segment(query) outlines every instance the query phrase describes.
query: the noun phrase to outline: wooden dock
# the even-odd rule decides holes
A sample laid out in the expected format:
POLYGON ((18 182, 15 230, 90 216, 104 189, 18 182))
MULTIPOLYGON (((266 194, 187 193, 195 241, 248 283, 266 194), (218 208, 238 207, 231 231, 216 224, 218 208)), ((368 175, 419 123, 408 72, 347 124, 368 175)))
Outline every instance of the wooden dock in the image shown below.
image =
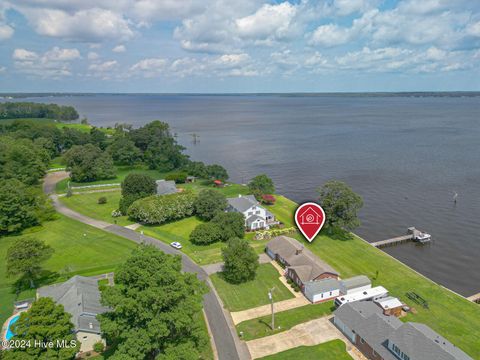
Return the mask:
MULTIPOLYGON (((412 241, 416 239, 418 235, 422 233, 422 232, 418 230, 413 227, 409 227, 406 235, 396 237, 388 239, 370 243, 373 247, 381 248, 395 245, 412 241)), ((430 241, 431 240, 427 240, 426 242, 430 241)))
POLYGON ((469 297, 467 297, 467 299, 475 303, 480 304, 480 293, 476 293, 478 294, 475 294, 469 297))
POLYGON ((380 248, 386 247, 398 244, 403 243, 409 242, 413 240, 413 234, 410 234, 406 235, 393 238, 375 242, 371 243, 371 245, 375 247, 380 248))

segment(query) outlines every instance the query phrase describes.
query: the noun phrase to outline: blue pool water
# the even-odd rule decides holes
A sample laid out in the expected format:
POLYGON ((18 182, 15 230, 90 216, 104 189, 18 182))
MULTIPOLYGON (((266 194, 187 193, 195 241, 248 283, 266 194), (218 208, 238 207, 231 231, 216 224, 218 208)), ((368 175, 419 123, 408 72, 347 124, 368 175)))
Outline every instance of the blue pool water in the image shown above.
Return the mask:
POLYGON ((20 316, 20 314, 18 314, 10 320, 8 324, 6 336, 6 340, 9 340, 15 335, 11 330, 12 325, 16 323, 18 320, 20 316))

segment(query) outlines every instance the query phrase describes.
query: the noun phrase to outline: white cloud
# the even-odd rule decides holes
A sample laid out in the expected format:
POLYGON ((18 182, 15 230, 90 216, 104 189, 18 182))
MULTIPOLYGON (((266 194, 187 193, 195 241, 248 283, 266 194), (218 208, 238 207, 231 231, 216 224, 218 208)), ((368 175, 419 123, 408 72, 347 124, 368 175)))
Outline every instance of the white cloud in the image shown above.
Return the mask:
POLYGON ((153 77, 159 75, 163 73, 167 65, 167 60, 162 58, 146 58, 136 63, 129 68, 132 73, 140 74, 146 77, 153 77))
POLYGON ((100 57, 98 53, 91 51, 90 51, 87 56, 88 60, 93 60, 91 61, 99 59, 99 57, 100 57))
POLYGON ((293 19, 296 14, 296 7, 288 2, 287 1, 276 5, 265 4, 253 14, 245 17, 240 18, 235 21, 240 37, 258 39, 265 39, 271 37, 275 39, 282 39, 290 37, 293 31, 291 28, 293 19))
POLYGON ((20 48, 18 48, 13 51, 12 58, 14 61, 14 66, 17 71, 30 75, 46 78, 58 78, 71 75, 71 62, 80 58, 80 52, 74 48, 64 48, 54 47, 42 54, 20 48))
POLYGON ((69 61, 77 59, 81 57, 80 53, 77 49, 73 48, 69 49, 56 47, 53 47, 51 50, 47 51, 44 55, 45 60, 50 61, 69 61))
POLYGON ((14 32, 14 29, 9 25, 0 23, 0 41, 6 40, 12 37, 14 32))
POLYGON ((92 72, 97 73, 103 73, 108 72, 116 68, 118 64, 119 63, 115 60, 109 60, 111 61, 107 61, 100 63, 96 63, 89 65, 88 69, 92 72))
POLYGON ((129 22, 121 15, 111 11, 97 8, 82 10, 71 14, 61 10, 29 8, 23 10, 29 21, 38 33, 46 36, 64 38, 69 40, 91 42, 99 42, 108 39, 128 40, 133 37, 134 33, 130 28, 129 22))
POLYGON ((475 37, 480 37, 480 21, 478 21, 468 25, 466 31, 468 35, 477 36, 475 37))
POLYGON ((15 60, 26 61, 30 61, 35 60, 38 58, 38 54, 34 52, 24 49, 20 49, 22 48, 18 49, 15 49, 12 55, 12 58, 15 60))
POLYGON ((347 29, 334 24, 326 24, 318 27, 313 33, 310 38, 309 43, 313 45, 321 45, 329 47, 341 45, 347 43, 351 38, 351 33, 350 29, 347 29))
POLYGON ((121 53, 126 51, 126 47, 123 45, 118 45, 113 48, 112 47, 112 51, 117 53, 121 53))
POLYGON ((373 8, 378 5, 378 1, 366 0, 335 0, 333 4, 336 13, 341 16, 344 16, 359 12, 364 12, 373 8))
POLYGON ((0 73, 2 73, 6 72, 6 67, 2 66, 0 66, 0 73))

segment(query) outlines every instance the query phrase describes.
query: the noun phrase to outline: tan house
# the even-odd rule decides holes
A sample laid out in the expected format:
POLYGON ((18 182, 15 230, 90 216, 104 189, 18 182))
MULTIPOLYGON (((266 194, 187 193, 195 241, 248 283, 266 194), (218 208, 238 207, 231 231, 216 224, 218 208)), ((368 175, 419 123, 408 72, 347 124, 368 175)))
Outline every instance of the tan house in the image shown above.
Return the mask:
POLYGON ((64 306, 65 311, 72 315, 71 320, 74 325, 76 336, 81 343, 80 351, 84 352, 93 350, 93 345, 98 342, 106 343, 102 338, 101 333, 100 324, 96 317, 99 314, 109 311, 107 307, 102 306, 100 302, 100 292, 98 288, 98 280, 91 278, 76 275, 63 283, 42 287, 37 290, 37 298, 44 297, 51 297, 55 302, 64 306))
POLYGON ((309 250, 305 248, 301 243, 294 239, 286 236, 278 236, 270 241, 266 246, 266 252, 271 258, 277 260, 286 267, 286 275, 296 283, 305 294, 305 285, 310 282, 315 282, 324 279, 338 279, 338 273, 330 266, 315 255, 309 250))

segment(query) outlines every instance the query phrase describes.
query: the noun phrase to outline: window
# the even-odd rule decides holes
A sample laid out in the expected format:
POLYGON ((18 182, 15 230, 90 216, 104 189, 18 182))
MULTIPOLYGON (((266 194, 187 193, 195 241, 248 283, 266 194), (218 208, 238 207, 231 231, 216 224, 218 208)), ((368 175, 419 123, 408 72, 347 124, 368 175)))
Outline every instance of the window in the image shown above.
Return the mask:
POLYGON ((332 291, 330 291, 330 297, 332 295, 332 291))
POLYGON ((372 354, 374 357, 378 355, 375 350, 372 349, 372 354))
POLYGON ((255 212, 257 215, 261 213, 260 212, 259 210, 255 212))
POLYGON ((360 343, 363 344, 365 343, 364 339, 360 337, 360 343))
POLYGON ((405 360, 410 360, 409 356, 408 356, 404 353, 402 351, 402 358, 405 360))

